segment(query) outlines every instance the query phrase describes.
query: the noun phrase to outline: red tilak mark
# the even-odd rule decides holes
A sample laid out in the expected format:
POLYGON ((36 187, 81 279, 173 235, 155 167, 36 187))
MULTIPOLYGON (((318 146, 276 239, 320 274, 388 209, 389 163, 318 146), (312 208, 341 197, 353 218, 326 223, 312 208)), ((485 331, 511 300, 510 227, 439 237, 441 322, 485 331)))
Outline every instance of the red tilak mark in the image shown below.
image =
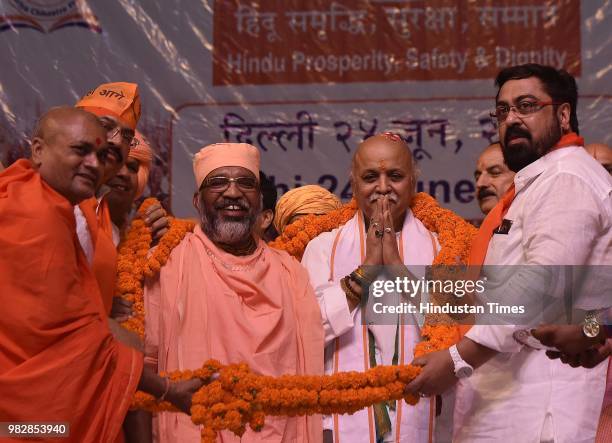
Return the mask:
POLYGON ((96 145, 99 146, 102 142, 102 141, 99 137, 97 138, 96 139, 96 145))

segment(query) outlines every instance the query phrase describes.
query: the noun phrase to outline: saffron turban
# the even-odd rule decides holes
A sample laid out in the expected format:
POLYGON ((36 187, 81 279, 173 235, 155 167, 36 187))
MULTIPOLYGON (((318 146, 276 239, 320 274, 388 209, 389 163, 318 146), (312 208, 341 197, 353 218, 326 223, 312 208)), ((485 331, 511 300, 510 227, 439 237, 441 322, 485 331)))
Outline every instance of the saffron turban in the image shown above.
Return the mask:
POLYGON ((259 178, 260 154, 257 148, 249 144, 241 143, 217 143, 203 147, 194 157, 193 164, 194 173, 198 190, 209 173, 218 168, 232 166, 242 167, 251 171, 258 180, 259 178))
POLYGON ((153 157, 153 152, 149 144, 144 137, 139 131, 135 131, 135 138, 136 144, 130 148, 128 158, 136 159, 139 163, 139 167, 137 175, 137 191, 135 199, 139 198, 142 194, 147 184, 153 157))
POLYGON ((75 106, 98 116, 103 116, 110 115, 116 118, 122 123, 130 128, 135 130, 137 124, 141 114, 141 106, 138 88, 138 85, 133 83, 118 82, 102 84, 87 93, 75 106))
POLYGON ((334 194, 323 188, 317 185, 308 185, 293 189, 284 194, 277 203, 275 213, 274 226, 280 234, 294 215, 319 214, 325 214, 342 206, 341 201, 334 194))

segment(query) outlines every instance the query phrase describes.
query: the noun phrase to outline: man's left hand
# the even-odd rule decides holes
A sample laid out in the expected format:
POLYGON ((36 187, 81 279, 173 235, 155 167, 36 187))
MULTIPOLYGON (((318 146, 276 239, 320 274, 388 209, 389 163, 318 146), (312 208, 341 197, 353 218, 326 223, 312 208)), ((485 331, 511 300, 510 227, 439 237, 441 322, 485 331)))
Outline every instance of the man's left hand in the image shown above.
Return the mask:
POLYGON ((448 350, 442 350, 419 357, 413 360, 412 364, 416 366, 422 366, 422 371, 415 379, 406 386, 406 392, 416 395, 425 396, 429 396, 441 394, 453 386, 458 380, 454 373, 454 365, 448 350))
POLYGON ((532 331, 533 336, 546 346, 553 347, 557 349, 563 354, 575 356, 586 350, 591 348, 602 341, 597 338, 592 338, 586 337, 583 331, 582 325, 545 325, 539 327, 532 331))

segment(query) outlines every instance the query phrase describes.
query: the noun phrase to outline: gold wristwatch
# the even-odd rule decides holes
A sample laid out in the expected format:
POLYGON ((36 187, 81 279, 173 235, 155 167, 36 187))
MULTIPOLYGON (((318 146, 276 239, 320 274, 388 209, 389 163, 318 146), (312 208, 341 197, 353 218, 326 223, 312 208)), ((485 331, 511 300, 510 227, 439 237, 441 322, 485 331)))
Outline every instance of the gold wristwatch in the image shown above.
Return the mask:
POLYGON ((589 338, 594 338, 598 336, 600 332, 600 324, 597 318, 597 311, 588 311, 585 317, 582 328, 584 335, 589 338))

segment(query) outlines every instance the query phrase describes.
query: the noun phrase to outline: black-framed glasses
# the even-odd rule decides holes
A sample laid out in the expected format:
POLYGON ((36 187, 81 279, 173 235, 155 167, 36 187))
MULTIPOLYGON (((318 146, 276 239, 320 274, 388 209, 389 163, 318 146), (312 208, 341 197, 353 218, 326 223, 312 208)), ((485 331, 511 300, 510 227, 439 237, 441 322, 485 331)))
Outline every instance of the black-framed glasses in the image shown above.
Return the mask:
POLYGON ((497 120, 498 124, 503 123, 507 118, 510 112, 513 110, 520 116, 527 116, 537 112, 544 108, 545 106, 562 104, 562 103, 527 100, 523 100, 514 105, 500 104, 496 106, 495 110, 489 114, 491 117, 497 120))
POLYGON ((229 188, 231 182, 235 182, 239 189, 247 192, 256 190, 258 185, 257 179, 253 177, 240 177, 232 178, 224 176, 216 176, 205 179, 202 184, 201 188, 207 188, 215 192, 222 192, 229 188))
POLYGON ((107 138, 111 140, 115 138, 119 134, 120 134, 122 141, 131 147, 135 147, 133 145, 135 138, 135 134, 133 130, 129 128, 124 128, 119 125, 113 120, 102 116, 99 120, 101 125, 107 132, 107 138))

